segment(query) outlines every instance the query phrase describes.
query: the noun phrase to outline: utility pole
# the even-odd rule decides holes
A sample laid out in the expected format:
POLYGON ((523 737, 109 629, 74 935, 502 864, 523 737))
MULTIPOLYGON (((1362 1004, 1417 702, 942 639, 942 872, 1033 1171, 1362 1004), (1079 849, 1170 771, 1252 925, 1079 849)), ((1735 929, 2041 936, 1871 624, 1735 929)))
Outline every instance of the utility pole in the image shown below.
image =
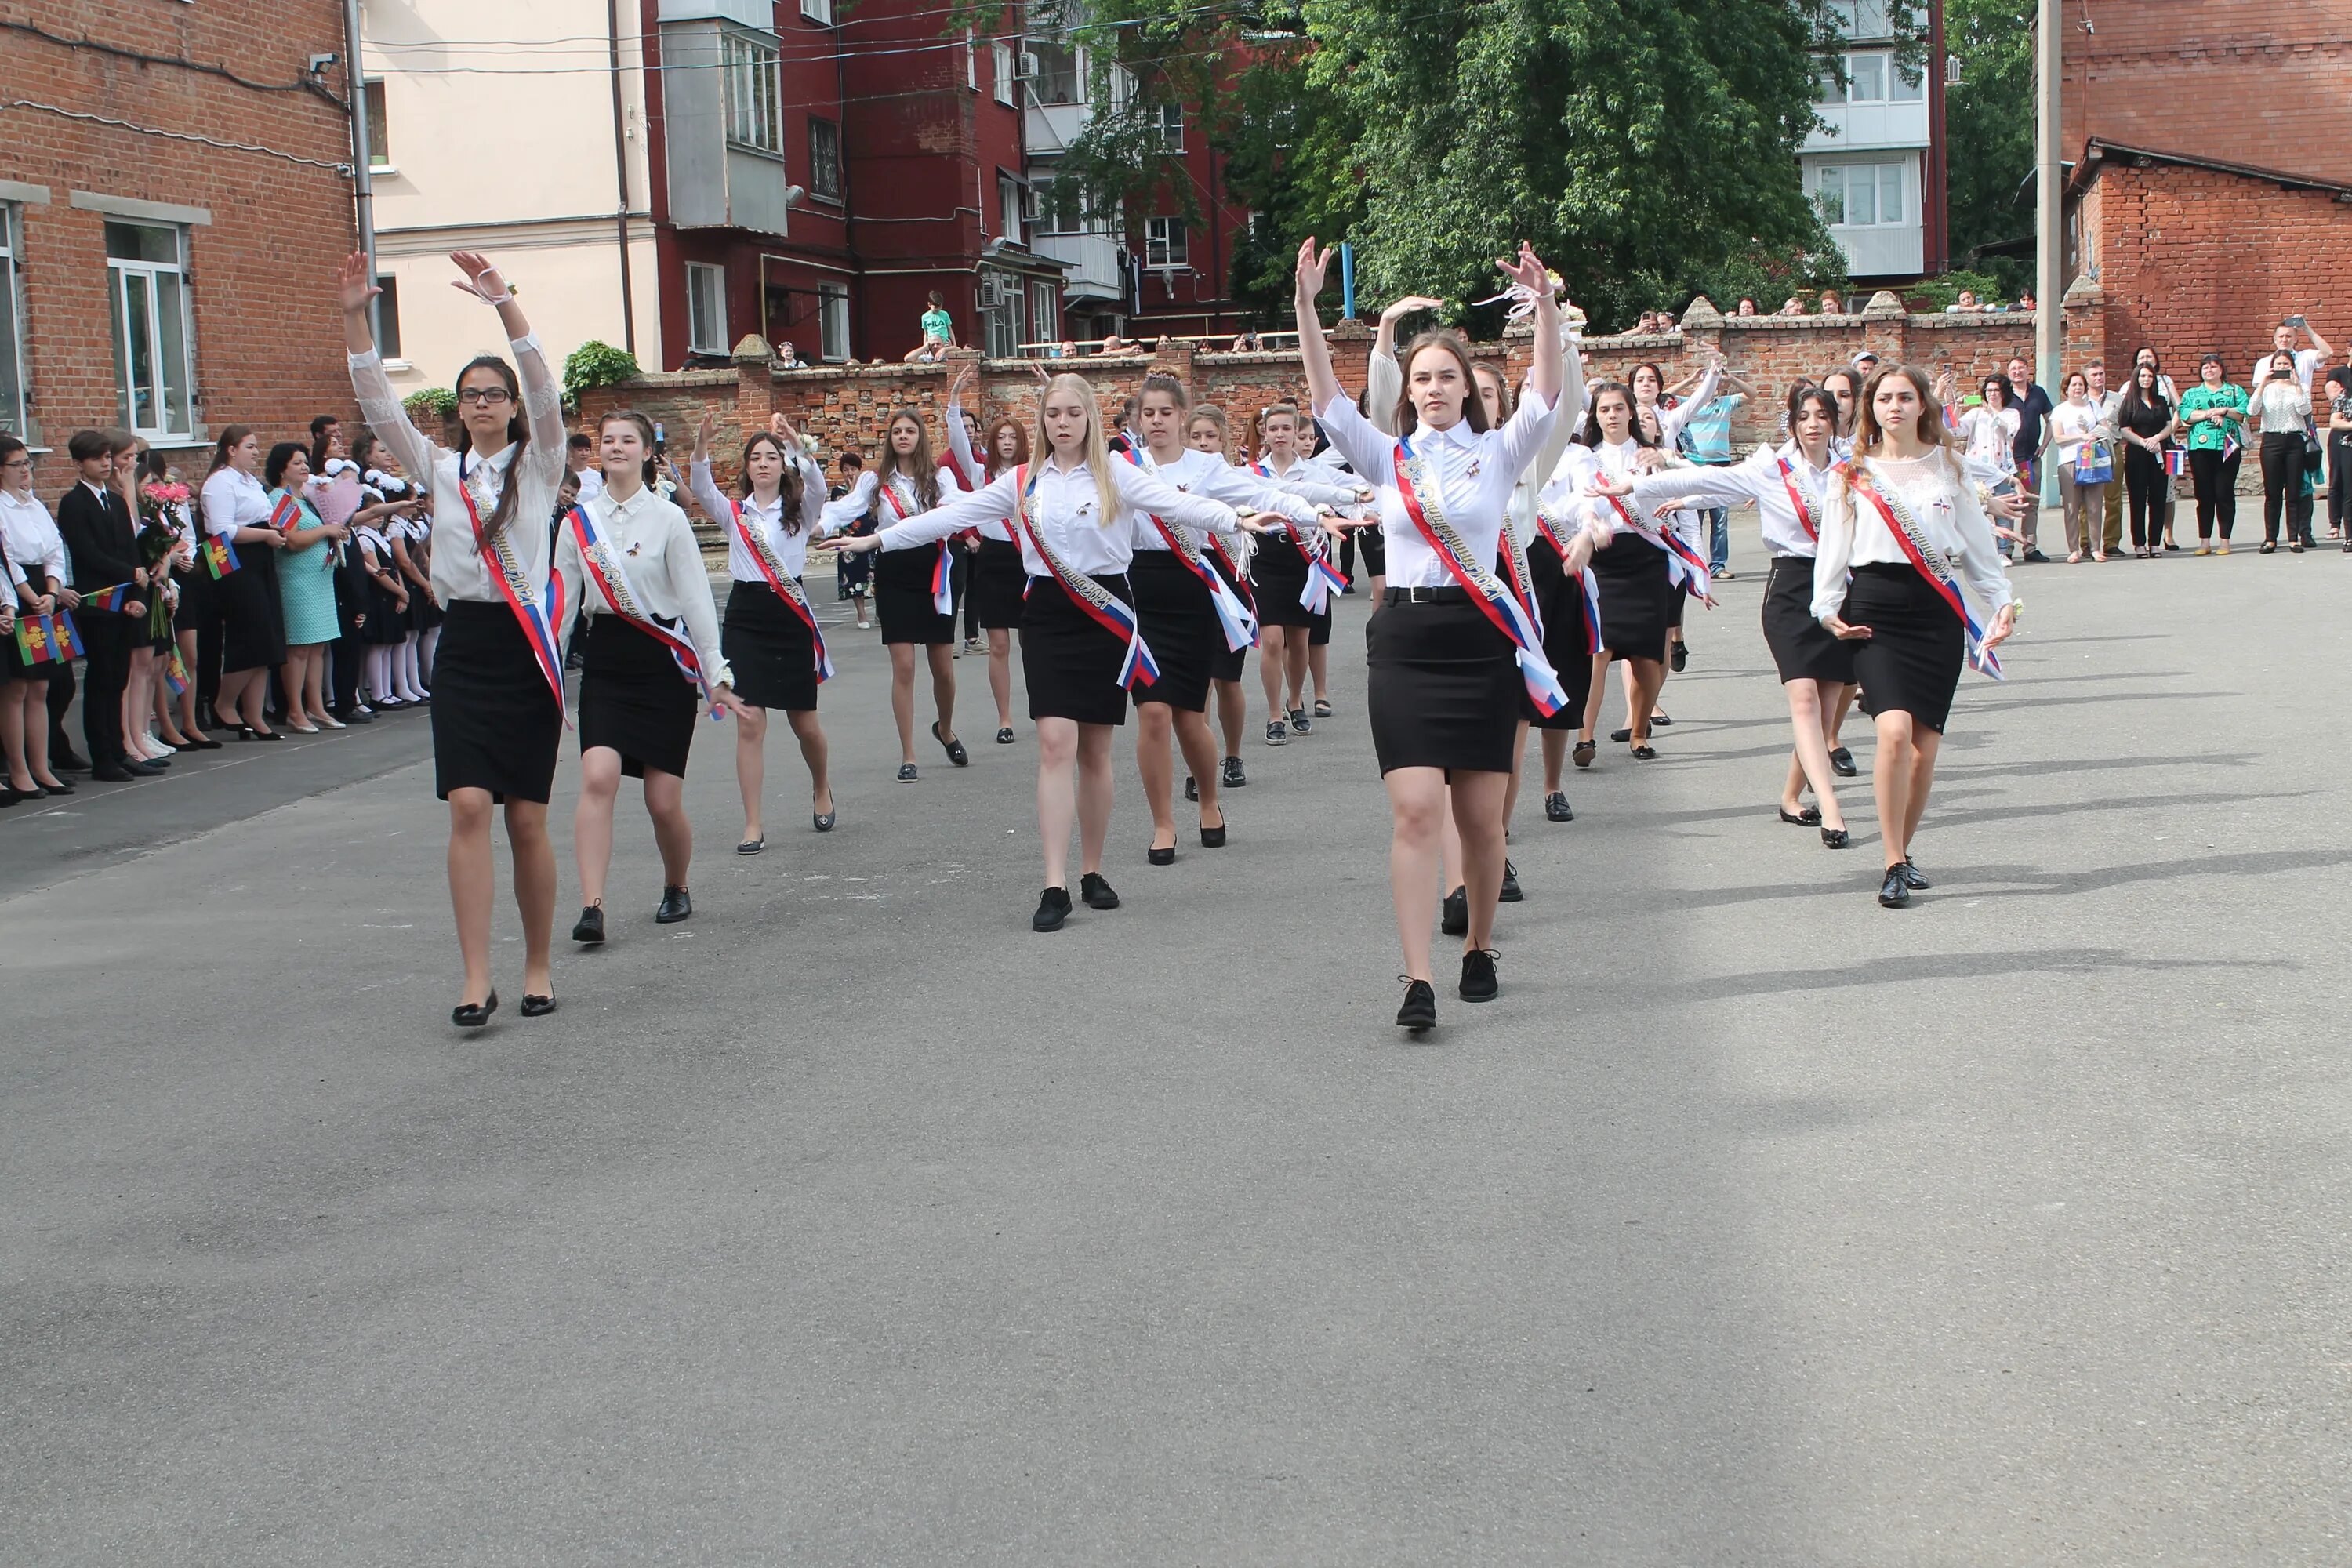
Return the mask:
MULTIPOLYGON (((377 260, 375 226, 373 209, 371 128, 368 119, 361 50, 360 0, 344 0, 346 80, 349 94, 353 160, 353 186, 359 248, 366 258, 371 286, 380 275, 377 260)), ((381 317, 373 322, 376 342, 383 342, 381 317)), ((380 301, 371 310, 380 311, 380 301)))
POLYGON ((2063 23, 2061 0, 2039 0, 2036 39, 2035 128, 2037 220, 2036 225, 2037 376, 2044 387, 2063 386, 2063 174, 2060 121, 2063 23))

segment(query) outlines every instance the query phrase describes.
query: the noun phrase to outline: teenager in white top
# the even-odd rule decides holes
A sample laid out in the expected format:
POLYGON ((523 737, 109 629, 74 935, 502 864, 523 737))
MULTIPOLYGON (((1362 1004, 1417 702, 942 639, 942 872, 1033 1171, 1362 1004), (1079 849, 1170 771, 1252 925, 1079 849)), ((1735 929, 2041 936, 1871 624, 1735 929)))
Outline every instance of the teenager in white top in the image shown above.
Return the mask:
MULTIPOLYGON (((1247 778, 1240 750, 1248 723, 1246 698, 1242 689, 1241 677, 1250 648, 1230 649, 1217 658, 1212 673, 1212 686, 1223 747, 1220 784, 1225 790, 1246 787, 1247 778)), ((1204 405, 1192 409, 1186 426, 1187 446, 1233 466, 1232 435, 1226 415, 1221 407, 1204 405)), ((1234 570, 1228 584, 1255 615, 1250 574, 1257 539, 1245 534, 1235 538, 1226 549, 1234 570)), ((1196 798, 1197 781, 1188 781, 1187 798, 1196 798)), ((1288 548, 1277 540, 1277 547, 1288 548)))
POLYGON ((373 335, 369 303, 378 292, 367 257, 356 252, 338 269, 337 285, 352 379, 363 416, 409 475, 430 488, 433 499, 429 587, 448 615, 433 673, 436 792, 450 806, 449 879, 466 977, 452 1022, 462 1027, 482 1026, 497 1010, 489 962, 494 882, 492 811, 503 803, 525 942, 524 1016, 554 1011, 550 951, 558 877, 545 820, 562 727, 562 640, 565 626, 531 625, 551 606, 567 621, 573 604, 548 605, 551 515, 567 451, 560 388, 545 353, 498 268, 478 253, 457 252, 450 257, 462 277, 452 285, 495 308, 516 363, 488 354, 467 363, 456 380, 460 431, 458 450, 445 450, 412 425, 386 377, 373 335))
MULTIPOLYGON (((1300 602, 1310 574, 1309 555, 1330 549, 1328 541, 1318 531, 1283 530, 1253 556, 1252 570, 1261 636, 1261 678, 1268 707, 1266 742, 1280 745, 1291 735, 1311 733, 1311 721, 1305 704, 1317 615, 1300 602)), ((1370 496, 1363 485, 1300 453, 1304 420, 1298 408, 1285 400, 1263 409, 1257 422, 1259 458, 1248 467, 1288 492, 1320 507, 1350 507, 1370 496)))
MULTIPOLYGON (((66 585, 70 577, 63 539, 52 516, 33 490, 33 462, 27 447, 17 437, 0 436, 0 543, 9 562, 11 582, 7 590, 19 614, 51 615, 78 606, 80 598, 66 585)), ((22 795, 75 793, 50 769, 47 700, 57 665, 47 663, 19 668, 0 688, 0 738, 5 738, 9 770, 8 786, 22 795)))
MULTIPOLYGON (((982 524, 972 549, 966 587, 969 612, 987 637, 988 679, 998 718, 997 744, 1013 744, 1011 657, 1016 644, 1025 578, 1021 568, 1020 540, 1010 518, 982 524)), ((961 371, 949 394, 947 425, 951 453, 968 489, 975 489, 1029 459, 1027 435, 1018 419, 1001 412, 982 433, 979 450, 973 447, 971 416, 961 408, 961 391, 971 370, 961 371)), ((1042 380, 1045 373, 1032 362, 1042 380)))
POLYGON ((1911 863, 1910 849, 1931 787, 1937 758, 1966 650, 1966 626, 1936 583, 1956 594, 1981 626, 1987 654, 2011 635, 2017 612, 1992 528, 1975 499, 1973 484, 1949 447, 1927 375, 1907 366, 1886 365, 1870 378, 1864 390, 1855 456, 1830 484, 1814 567, 1813 614, 1832 635, 1855 645, 1856 676, 1876 729, 1874 783, 1885 868, 1878 897, 1885 907, 1900 908, 1928 883, 1911 863))

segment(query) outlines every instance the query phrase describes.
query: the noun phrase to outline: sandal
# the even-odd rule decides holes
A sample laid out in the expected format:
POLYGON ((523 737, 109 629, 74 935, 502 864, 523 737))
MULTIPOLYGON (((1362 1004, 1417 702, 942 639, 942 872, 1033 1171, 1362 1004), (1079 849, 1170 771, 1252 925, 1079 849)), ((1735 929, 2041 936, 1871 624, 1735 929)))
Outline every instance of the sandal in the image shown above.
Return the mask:
POLYGON ((1327 719, 1332 715, 1332 706, 1327 699, 1317 698, 1313 705, 1313 717, 1320 719, 1327 719))

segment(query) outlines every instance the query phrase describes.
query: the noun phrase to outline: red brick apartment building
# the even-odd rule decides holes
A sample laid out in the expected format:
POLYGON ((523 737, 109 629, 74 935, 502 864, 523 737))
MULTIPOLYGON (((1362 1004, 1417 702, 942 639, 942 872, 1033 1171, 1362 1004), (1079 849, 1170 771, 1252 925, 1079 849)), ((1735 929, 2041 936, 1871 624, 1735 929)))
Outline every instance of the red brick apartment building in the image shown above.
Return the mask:
MULTIPOLYGON (((355 242, 342 12, 338 0, 242 0, 236 6, 129 0, 19 0, 0 21, 8 103, 0 107, 0 426, 37 448, 37 487, 47 497, 69 480, 65 438, 82 426, 123 425, 165 448, 201 448, 226 423, 252 423, 272 433, 303 434, 313 413, 349 406, 328 275, 355 242)), ((200 468, 205 454, 190 449, 179 461, 200 468)))

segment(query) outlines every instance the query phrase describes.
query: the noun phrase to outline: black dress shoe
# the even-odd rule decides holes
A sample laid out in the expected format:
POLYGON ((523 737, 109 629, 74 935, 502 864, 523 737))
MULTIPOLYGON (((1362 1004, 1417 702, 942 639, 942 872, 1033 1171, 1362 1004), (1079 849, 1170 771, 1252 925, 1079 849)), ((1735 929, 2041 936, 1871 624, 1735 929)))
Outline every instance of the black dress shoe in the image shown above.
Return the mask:
POLYGON ((919 773, 916 764, 907 762, 898 768, 897 775, 898 782, 918 782, 919 773))
POLYGON ((1611 731, 1609 737, 1610 741, 1614 743, 1624 743, 1632 739, 1632 731, 1630 728, 1622 728, 1611 731))
POLYGON ((1407 980, 1404 998, 1394 1021, 1398 1026, 1418 1033, 1433 1028, 1436 1022, 1433 985, 1423 980, 1407 980))
POLYGON ((557 1005, 556 998, 551 994, 537 994, 526 993, 522 998, 520 1009, 521 1016, 527 1017, 543 1016, 555 1012, 557 1005))
POLYGON ((1466 1002, 1480 1003, 1495 999, 1499 989, 1496 967, 1496 955, 1493 951, 1475 949, 1463 954, 1461 977, 1458 986, 1458 995, 1466 1002))
POLYGON ((222 749, 222 743, 199 729, 192 737, 195 748, 199 750, 212 750, 222 749))
POLYGON ((1902 874, 1900 864, 1886 868, 1878 900, 1883 907, 1895 909, 1906 907, 1910 900, 1910 891, 1902 874))
POLYGON ((1670 716, 1662 711, 1654 713, 1651 722, 1652 728, 1671 727, 1675 722, 1670 716))
POLYGON ((1574 820, 1574 814, 1564 793, 1556 791, 1547 795, 1544 806, 1546 820, 1553 822, 1570 822, 1574 820))
POLYGON ((41 793, 49 796, 61 796, 71 795, 76 793, 75 786, 61 781, 58 783, 39 785, 41 793))
POLYGON ((1199 830, 1202 847, 1205 848, 1223 847, 1227 842, 1227 826, 1222 823, 1213 826, 1202 826, 1199 830))
POLYGON ((26 800, 39 798, 39 791, 26 792, 18 791, 11 785, 0 784, 0 809, 11 807, 26 800))
POLYGON ((1843 849, 1849 847, 1849 831, 1844 828, 1832 828, 1824 826, 1820 831, 1823 847, 1832 849, 1843 849))
POLYGON ((92 782, 121 783, 137 782, 142 775, 134 774, 122 766, 110 765, 91 769, 92 782))
POLYGON ((576 943, 601 944, 605 939, 604 912, 600 905, 584 906, 571 933, 572 938, 576 943))
POLYGON ((935 721, 930 726, 930 732, 942 745, 952 764, 958 767, 969 766, 970 762, 968 751, 959 739, 951 739, 942 735, 940 723, 935 721))
POLYGON ((1015 741, 1014 731, 1010 726, 999 728, 994 737, 997 744, 1013 744, 1015 741))
POLYGON ((497 993, 493 988, 485 1002, 478 1004, 462 1004, 454 1008, 451 1016, 452 1023, 460 1027, 477 1028, 484 1026, 498 1008, 499 1003, 497 993))
POLYGON ((1033 931, 1048 932, 1061 929, 1071 910, 1071 899, 1066 888, 1049 887, 1044 889, 1039 907, 1033 917, 1033 931))
POLYGON ((52 771, 92 772, 92 763, 71 751, 69 747, 61 748, 52 740, 49 762, 52 771))
POLYGON ((1829 753, 1829 758, 1833 773, 1839 776, 1847 777, 1856 776, 1858 771, 1850 750, 1842 746, 1832 749, 1829 753))
POLYGON ((736 847, 736 852, 740 856, 752 856, 762 852, 764 848, 764 837, 740 841, 736 847))
POLYGON ((1822 822, 1822 815, 1817 806, 1807 805, 1795 814, 1784 809, 1779 811, 1780 820, 1789 825, 1816 826, 1822 822))
POLYGON ((1220 788, 1235 789, 1247 786, 1247 781, 1242 760, 1239 756, 1230 756, 1223 759, 1220 788))
POLYGON ((1644 741, 1632 745, 1630 755, 1638 760, 1654 760, 1658 754, 1654 747, 1644 741))
POLYGON ((687 920, 693 912, 689 891, 683 886, 666 886, 655 917, 657 923, 676 923, 687 920))
POLYGON ((1571 759, 1575 766, 1580 769, 1590 768, 1597 754, 1597 745, 1592 741, 1580 739, 1574 743, 1571 752, 1571 759))
POLYGON ((1913 890, 1926 890, 1931 889, 1933 885, 1925 876, 1918 871, 1908 857, 1897 867, 1906 886, 1913 890))
POLYGON ((1685 642, 1677 641, 1673 644, 1669 657, 1670 668, 1673 672, 1679 673, 1685 670, 1687 660, 1687 646, 1685 642))
POLYGON ((1185 779, 1183 792, 1184 798, 1189 802, 1197 802, 1199 798, 1197 782, 1194 776, 1188 773, 1185 779))
POLYGON ((1524 891, 1517 877, 1515 865, 1507 858, 1505 869, 1497 901, 1504 903, 1517 903, 1525 900, 1524 891))
POLYGON ((1165 847, 1149 847, 1147 853, 1148 863, 1153 866, 1165 866, 1173 864, 1176 858, 1175 848, 1172 845, 1165 847))
POLYGON ((1458 888, 1444 897, 1441 908, 1441 932, 1450 936, 1466 935, 1469 924, 1465 888, 1458 888))
POLYGON ((1118 909, 1120 901, 1118 894, 1099 873, 1084 873, 1081 879, 1080 897, 1090 909, 1102 911, 1118 909))
POLYGON ((132 774, 141 777, 162 777, 165 771, 160 764, 127 757, 115 765, 132 774))

